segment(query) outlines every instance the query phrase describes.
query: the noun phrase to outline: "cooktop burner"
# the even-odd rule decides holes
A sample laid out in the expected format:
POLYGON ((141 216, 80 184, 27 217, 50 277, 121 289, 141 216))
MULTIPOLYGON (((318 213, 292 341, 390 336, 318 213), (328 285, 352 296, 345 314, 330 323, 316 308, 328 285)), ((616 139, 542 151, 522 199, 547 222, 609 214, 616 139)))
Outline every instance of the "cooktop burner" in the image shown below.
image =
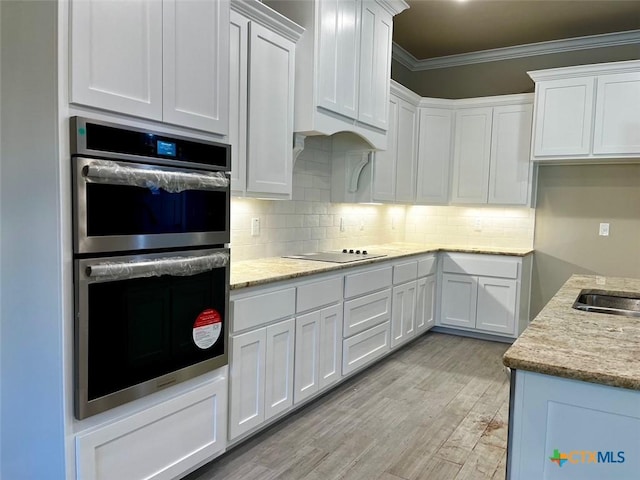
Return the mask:
POLYGON ((336 263, 347 263, 361 261, 376 258, 384 257, 387 255, 381 254, 372 254, 365 250, 349 250, 345 249, 340 252, 320 252, 296 255, 287 255, 283 257, 285 258, 300 259, 336 263))

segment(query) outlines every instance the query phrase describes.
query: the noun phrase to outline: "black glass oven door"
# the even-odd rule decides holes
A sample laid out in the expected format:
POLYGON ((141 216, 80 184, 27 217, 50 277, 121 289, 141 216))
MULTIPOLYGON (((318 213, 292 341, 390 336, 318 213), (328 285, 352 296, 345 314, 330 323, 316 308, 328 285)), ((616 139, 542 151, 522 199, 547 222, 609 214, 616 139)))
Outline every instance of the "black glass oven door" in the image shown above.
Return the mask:
POLYGON ((175 168, 83 158, 74 158, 74 248, 76 253, 113 252, 131 250, 196 246, 221 245, 229 242, 229 195, 228 176, 221 172, 199 172, 175 168), (97 176, 91 175, 94 170, 97 176))
POLYGON ((228 248, 184 253, 101 259, 87 259, 77 261, 78 292, 76 365, 78 393, 76 400, 76 415, 81 418, 202 373, 227 363, 227 328, 226 324, 228 299, 228 248))

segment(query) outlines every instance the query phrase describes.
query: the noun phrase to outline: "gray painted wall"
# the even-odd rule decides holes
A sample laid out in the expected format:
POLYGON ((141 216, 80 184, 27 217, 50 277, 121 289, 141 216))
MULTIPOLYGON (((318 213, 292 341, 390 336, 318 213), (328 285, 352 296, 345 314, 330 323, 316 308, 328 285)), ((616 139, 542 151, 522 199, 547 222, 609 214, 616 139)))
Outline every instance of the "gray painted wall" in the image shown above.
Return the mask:
POLYGON ((579 273, 640 278, 640 165, 591 165, 543 166, 539 168, 534 245, 535 250, 532 289, 531 312, 535 316, 572 273, 579 273), (610 222, 610 236, 604 237, 598 235, 599 222, 610 222))
POLYGON ((0 354, 1 380, 1 478, 6 480, 39 479, 65 479, 65 447, 62 315, 63 290, 61 252, 60 185, 57 104, 57 2, 45 1, 0 1, 2 46, 0 90, 2 135, 0 141, 2 162, 0 228, 2 232, 0 278, 2 285, 0 354))
POLYGON ((520 93, 533 92, 534 83, 525 72, 530 71, 575 65, 628 60, 637 60, 640 56, 640 44, 594 49, 492 62, 417 72, 412 72, 397 62, 392 61, 392 78, 422 96, 429 97, 454 99, 520 93))

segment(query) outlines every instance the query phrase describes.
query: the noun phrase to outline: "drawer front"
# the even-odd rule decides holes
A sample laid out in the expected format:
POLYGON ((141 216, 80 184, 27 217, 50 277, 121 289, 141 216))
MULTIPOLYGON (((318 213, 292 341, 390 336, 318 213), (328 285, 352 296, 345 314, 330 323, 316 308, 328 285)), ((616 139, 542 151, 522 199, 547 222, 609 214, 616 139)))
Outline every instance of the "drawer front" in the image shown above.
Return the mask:
POLYGON ((416 260, 396 265, 393 268, 393 284, 395 285, 408 282, 417 278, 418 264, 416 260))
POLYGON ((295 315, 295 288, 285 289, 230 301, 231 310, 232 326, 231 334, 237 332, 252 328, 260 327, 276 320, 289 317, 295 315))
POLYGON ((343 375, 347 375, 368 364, 386 353, 390 350, 390 322, 387 322, 360 333, 343 341, 343 375))
POLYGON ((344 317, 343 336, 348 337, 368 329, 389 320, 391 309, 391 289, 382 291, 345 302, 344 307, 344 317))
POLYGON ((391 286, 392 282, 392 266, 369 270, 359 273, 348 275, 345 278, 345 298, 350 298, 383 289, 391 286))
POLYGON ((304 312, 308 310, 315 309, 335 303, 342 299, 342 293, 343 281, 342 277, 338 277, 303 285, 297 288, 296 312, 304 312))
POLYGON ((223 451, 226 447, 227 379, 226 375, 219 377, 210 384, 106 426, 76 437, 77 473, 78 480, 108 480, 129 478, 159 480, 176 478, 189 469, 223 451))
POLYGON ((507 278, 518 278, 518 267, 520 263, 520 259, 495 255, 471 255, 448 255, 443 257, 443 272, 482 276, 487 276, 507 278))
POLYGON ((418 278, 423 277, 437 273, 437 260, 435 256, 427 258, 418 261, 418 278))

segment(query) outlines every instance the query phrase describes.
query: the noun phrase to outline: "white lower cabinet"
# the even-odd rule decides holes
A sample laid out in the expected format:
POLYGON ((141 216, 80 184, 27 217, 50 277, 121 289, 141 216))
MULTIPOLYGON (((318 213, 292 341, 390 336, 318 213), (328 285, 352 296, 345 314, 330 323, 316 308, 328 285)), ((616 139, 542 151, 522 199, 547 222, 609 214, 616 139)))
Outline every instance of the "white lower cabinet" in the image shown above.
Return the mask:
POLYGON ((226 423, 227 413, 227 368, 218 369, 211 381, 188 392, 107 425, 98 427, 76 436, 77 480, 110 480, 114 479, 151 480, 167 480, 177 478, 185 472, 222 453, 226 447, 227 441, 226 423))
POLYGON ((231 440, 258 426, 268 419, 292 406, 293 402, 293 371, 295 319, 290 319, 249 332, 231 337, 231 344, 230 421, 229 430, 231 440))
POLYGON ((531 267, 531 257, 510 257, 494 255, 458 254, 446 254, 443 259, 441 301, 439 325, 512 337, 517 337, 524 329, 528 323, 531 267))
POLYGON ((416 332, 416 311, 415 307, 416 303, 416 282, 413 281, 405 284, 393 287, 392 302, 392 313, 391 328, 392 330, 391 343, 392 348, 396 347, 412 338, 416 332))
POLYGON ((416 335, 419 335, 435 326, 436 320, 436 297, 437 279, 438 257, 434 254, 430 254, 418 259, 417 265, 416 300, 416 335))
POLYGON ((343 375, 347 375, 372 362, 389 351, 390 347, 390 322, 386 321, 385 323, 378 325, 358 334, 344 340, 343 345, 343 375))
POLYGON ((342 375, 348 375, 369 364, 390 351, 390 333, 391 305, 393 275, 393 267, 388 265, 383 267, 375 267, 367 268, 345 276, 345 290, 344 313, 342 375))
POLYGON ((341 378, 340 368, 342 353, 341 343, 342 321, 342 305, 336 305, 297 317, 296 322, 295 369, 295 385, 294 400, 296 404, 308 398, 341 378))

